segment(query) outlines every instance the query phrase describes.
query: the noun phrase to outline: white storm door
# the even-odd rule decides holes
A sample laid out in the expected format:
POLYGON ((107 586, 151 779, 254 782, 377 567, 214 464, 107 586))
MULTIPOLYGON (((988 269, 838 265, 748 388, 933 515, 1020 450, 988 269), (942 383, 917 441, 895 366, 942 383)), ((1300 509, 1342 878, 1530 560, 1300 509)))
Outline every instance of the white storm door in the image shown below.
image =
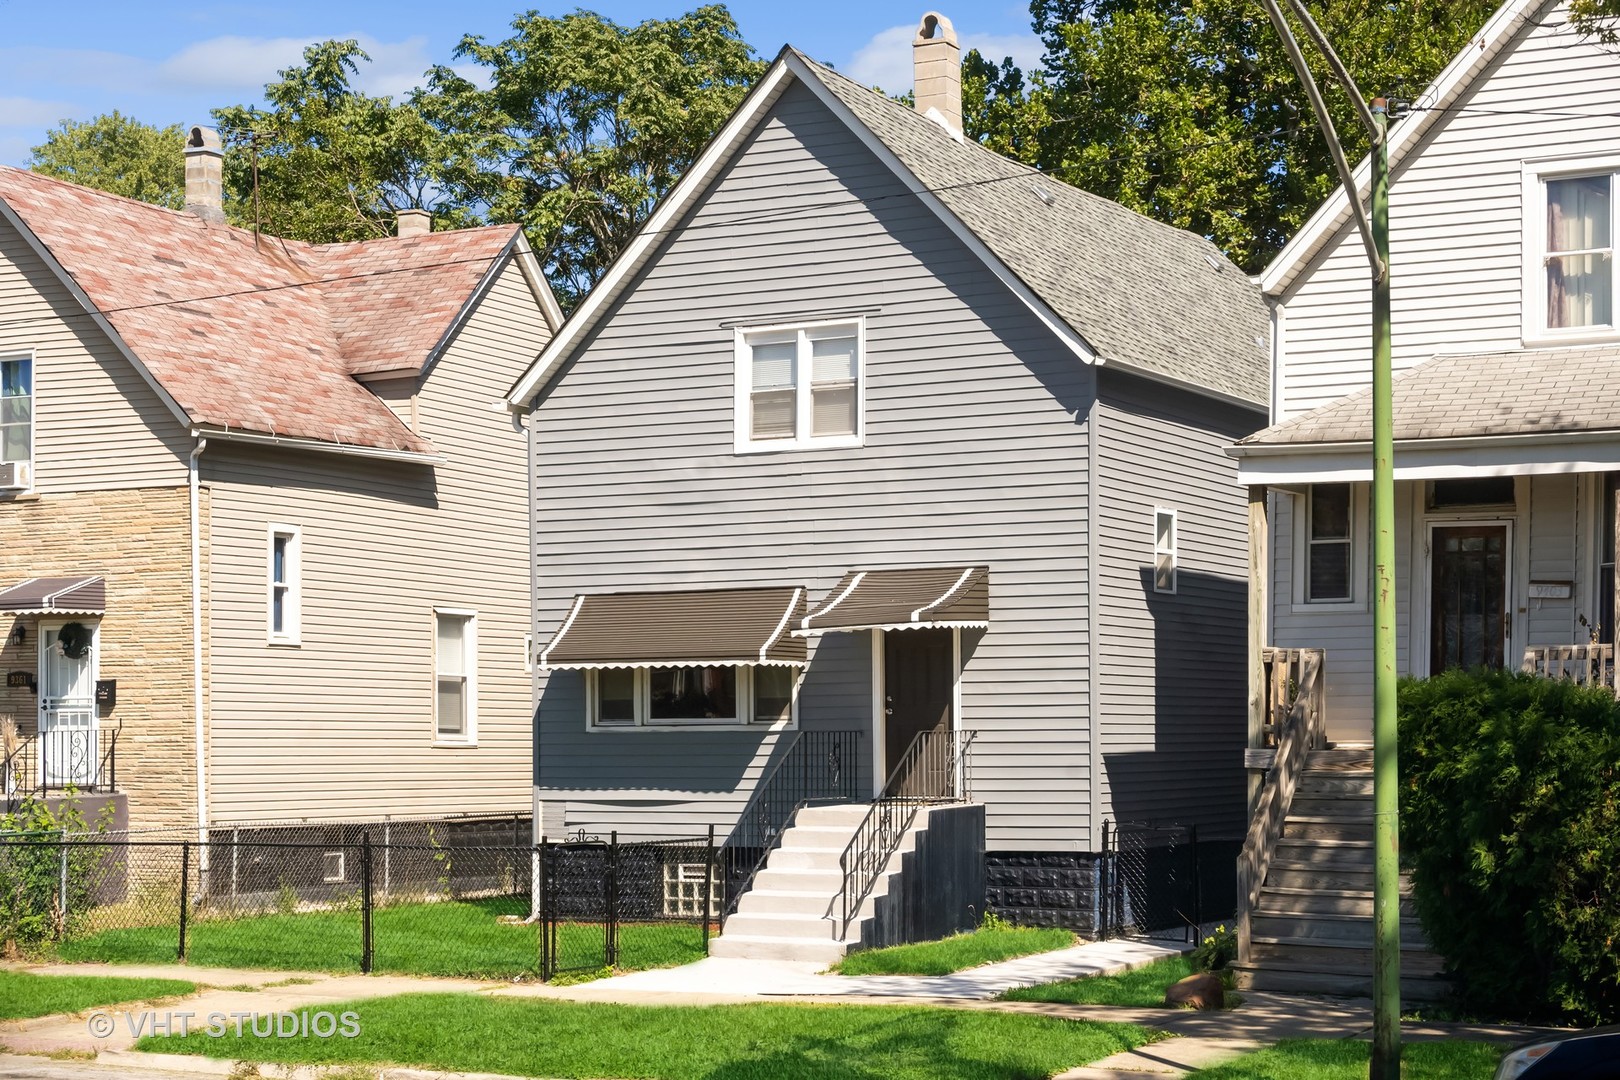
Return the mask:
POLYGON ((94 696, 100 631, 95 623, 83 622, 91 633, 90 645, 81 657, 68 657, 64 652, 59 638, 64 623, 43 623, 40 628, 39 725, 42 780, 47 787, 90 787, 98 782, 99 756, 98 723, 94 696))

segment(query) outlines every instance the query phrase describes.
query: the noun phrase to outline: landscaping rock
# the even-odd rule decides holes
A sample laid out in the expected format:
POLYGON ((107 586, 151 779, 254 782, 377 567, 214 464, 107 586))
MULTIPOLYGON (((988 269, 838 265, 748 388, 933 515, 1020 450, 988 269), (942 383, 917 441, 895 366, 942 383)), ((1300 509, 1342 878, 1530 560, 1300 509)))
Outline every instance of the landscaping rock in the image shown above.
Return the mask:
POLYGON ((1221 978, 1213 973, 1203 972, 1186 977, 1171 985, 1166 991, 1165 1004, 1170 1006, 1206 1010, 1222 1009, 1225 1004, 1225 989, 1221 978))

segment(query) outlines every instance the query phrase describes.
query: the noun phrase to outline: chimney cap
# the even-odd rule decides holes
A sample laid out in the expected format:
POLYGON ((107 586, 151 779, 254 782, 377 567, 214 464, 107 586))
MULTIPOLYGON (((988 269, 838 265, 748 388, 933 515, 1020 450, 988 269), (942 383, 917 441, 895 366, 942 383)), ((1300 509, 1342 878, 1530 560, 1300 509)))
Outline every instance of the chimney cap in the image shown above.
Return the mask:
POLYGON ((187 154, 210 153, 222 156, 222 143, 217 130, 211 128, 199 126, 192 126, 189 131, 184 149, 187 154))
POLYGON ((942 40, 950 44, 957 44, 957 39, 953 24, 946 16, 934 11, 929 11, 923 15, 913 45, 942 40))

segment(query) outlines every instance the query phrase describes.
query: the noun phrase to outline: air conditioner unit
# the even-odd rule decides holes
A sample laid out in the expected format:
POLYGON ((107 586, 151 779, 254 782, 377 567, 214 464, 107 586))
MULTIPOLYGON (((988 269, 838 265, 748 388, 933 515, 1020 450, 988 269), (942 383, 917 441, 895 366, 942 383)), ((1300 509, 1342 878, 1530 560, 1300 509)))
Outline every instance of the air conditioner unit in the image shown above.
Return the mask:
POLYGON ((32 486, 31 463, 27 462, 2 462, 0 466, 0 490, 27 490, 32 486))

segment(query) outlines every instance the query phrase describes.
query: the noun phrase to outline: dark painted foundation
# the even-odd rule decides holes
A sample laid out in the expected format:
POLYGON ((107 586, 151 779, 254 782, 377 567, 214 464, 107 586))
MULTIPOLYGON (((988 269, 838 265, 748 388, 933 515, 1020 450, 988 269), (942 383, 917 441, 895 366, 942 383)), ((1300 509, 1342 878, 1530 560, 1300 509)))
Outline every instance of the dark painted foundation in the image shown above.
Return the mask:
POLYGON ((1083 934, 1095 933, 1097 927, 1099 854, 1083 852, 993 852, 986 852, 986 906, 998 916, 1018 925, 1067 928, 1083 934))

